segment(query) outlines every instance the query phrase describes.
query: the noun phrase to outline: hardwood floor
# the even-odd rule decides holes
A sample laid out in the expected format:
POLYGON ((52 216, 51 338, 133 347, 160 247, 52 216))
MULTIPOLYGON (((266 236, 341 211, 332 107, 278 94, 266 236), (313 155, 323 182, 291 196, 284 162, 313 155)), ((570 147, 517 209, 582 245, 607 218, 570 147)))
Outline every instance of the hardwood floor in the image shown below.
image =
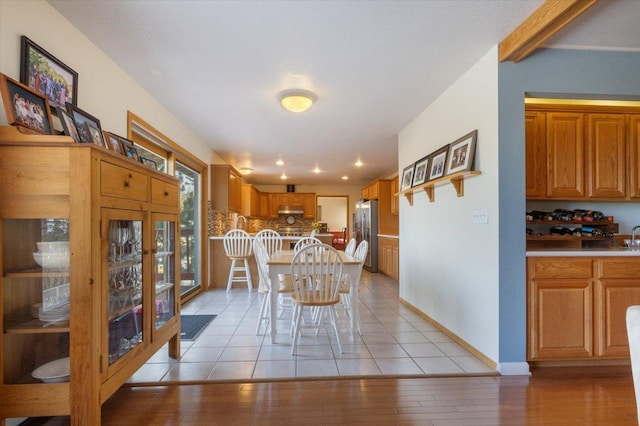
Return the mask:
MULTIPOLYGON (((111 426, 130 425, 216 425, 365 424, 454 426, 475 425, 536 425, 579 426, 590 425, 625 426, 637 424, 634 391, 629 367, 600 367, 587 369, 573 368, 548 368, 535 370, 531 376, 423 378, 390 378, 351 380, 347 379, 256 383, 220 383, 139 387, 129 386, 121 388, 103 407, 103 425, 111 426)), ((51 419, 29 424, 64 425, 67 419, 51 419)))

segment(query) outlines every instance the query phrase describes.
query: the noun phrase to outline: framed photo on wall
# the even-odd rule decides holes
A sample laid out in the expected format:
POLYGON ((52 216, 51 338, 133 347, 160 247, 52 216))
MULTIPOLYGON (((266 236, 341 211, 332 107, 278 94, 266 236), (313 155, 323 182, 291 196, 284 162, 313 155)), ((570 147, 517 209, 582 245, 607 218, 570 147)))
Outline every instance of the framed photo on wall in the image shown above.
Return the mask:
POLYGON ((415 163, 414 171, 413 176, 413 182, 412 186, 416 186, 424 183, 426 180, 428 168, 428 156, 420 160, 415 163))
POLYGON ((50 108, 47 98, 23 84, 5 75, 0 73, 0 93, 2 97, 7 118, 8 124, 23 127, 35 132, 49 135, 53 133, 53 125, 50 108))
POLYGON ((401 185, 400 190, 405 190, 411 188, 413 180, 414 165, 415 163, 408 166, 403 170, 401 185))
POLYGON ((428 180, 433 180, 444 176, 446 165, 447 154, 449 149, 449 145, 447 145, 442 147, 428 156, 430 165, 429 174, 428 180))
POLYGON ((27 37, 22 35, 21 42, 20 81, 32 89, 46 97, 52 107, 65 107, 67 102, 77 106, 78 77, 78 73, 73 70, 27 37))
POLYGON ((450 144, 447 165, 447 175, 450 174, 463 171, 473 170, 475 155, 475 151, 477 139, 477 130, 474 130, 450 144))

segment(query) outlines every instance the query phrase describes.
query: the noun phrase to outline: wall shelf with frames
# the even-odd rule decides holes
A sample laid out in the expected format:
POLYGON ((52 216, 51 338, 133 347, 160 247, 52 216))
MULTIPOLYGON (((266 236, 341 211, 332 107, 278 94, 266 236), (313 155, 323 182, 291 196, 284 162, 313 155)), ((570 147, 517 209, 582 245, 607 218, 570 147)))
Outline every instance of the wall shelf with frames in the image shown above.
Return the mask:
POLYGON ((410 206, 413 206, 413 201, 414 193, 422 189, 427 195, 430 202, 435 202, 435 195, 434 191, 435 187, 451 184, 454 188, 458 197, 464 197, 464 180, 481 174, 481 171, 466 171, 456 173, 424 183, 408 189, 406 189, 395 194, 395 196, 399 196, 404 195, 410 206))

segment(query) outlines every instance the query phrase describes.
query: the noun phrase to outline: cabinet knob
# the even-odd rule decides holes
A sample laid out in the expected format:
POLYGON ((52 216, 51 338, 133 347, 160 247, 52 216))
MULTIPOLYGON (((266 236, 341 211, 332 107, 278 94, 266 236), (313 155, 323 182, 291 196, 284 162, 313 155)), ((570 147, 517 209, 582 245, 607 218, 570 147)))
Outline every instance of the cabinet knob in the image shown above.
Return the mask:
POLYGON ((169 192, 168 191, 164 191, 164 196, 167 197, 169 196, 169 192))
POLYGON ((124 187, 128 188, 130 185, 129 181, 124 181, 124 187))
POLYGON ((149 254, 149 250, 147 249, 146 249, 142 251, 144 255, 148 255, 149 254))

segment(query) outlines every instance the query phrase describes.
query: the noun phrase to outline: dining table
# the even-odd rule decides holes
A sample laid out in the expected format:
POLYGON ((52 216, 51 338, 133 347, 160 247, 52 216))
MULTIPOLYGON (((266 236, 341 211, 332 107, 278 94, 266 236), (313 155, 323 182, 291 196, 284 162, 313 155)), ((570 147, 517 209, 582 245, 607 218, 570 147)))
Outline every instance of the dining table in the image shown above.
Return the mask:
MULTIPOLYGON (((359 284, 362 267, 362 262, 350 255, 342 251, 337 251, 343 263, 343 276, 348 274, 350 278, 350 296, 351 300, 350 325, 351 337, 353 341, 356 334, 361 335, 359 316, 358 299, 359 284)), ((287 275, 291 275, 291 264, 296 251, 292 250, 278 250, 269 256, 267 263, 269 272, 270 281, 273 283, 278 283, 278 275, 282 274, 287 275)), ((270 302, 270 319, 269 323, 270 327, 271 343, 276 343, 277 328, 276 321, 277 314, 278 294, 277 290, 269 292, 270 302)))

